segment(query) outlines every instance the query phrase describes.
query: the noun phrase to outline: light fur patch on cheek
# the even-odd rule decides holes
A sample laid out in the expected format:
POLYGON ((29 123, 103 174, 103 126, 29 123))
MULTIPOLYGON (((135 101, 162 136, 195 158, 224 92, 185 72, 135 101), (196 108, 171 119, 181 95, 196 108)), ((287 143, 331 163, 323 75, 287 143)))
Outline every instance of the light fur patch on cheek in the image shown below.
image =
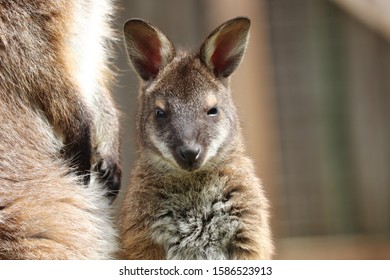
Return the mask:
POLYGON ((164 159, 176 167, 179 167, 176 162, 171 153, 170 150, 164 142, 159 140, 153 133, 150 133, 150 140, 154 146, 155 147, 156 147, 164 159))
POLYGON ((217 134, 216 132, 217 137, 214 138, 211 142, 208 148, 207 153, 205 157, 204 163, 205 163, 210 159, 216 156, 221 146, 225 141, 229 133, 229 129, 228 124, 225 126, 221 126, 218 132, 217 134))

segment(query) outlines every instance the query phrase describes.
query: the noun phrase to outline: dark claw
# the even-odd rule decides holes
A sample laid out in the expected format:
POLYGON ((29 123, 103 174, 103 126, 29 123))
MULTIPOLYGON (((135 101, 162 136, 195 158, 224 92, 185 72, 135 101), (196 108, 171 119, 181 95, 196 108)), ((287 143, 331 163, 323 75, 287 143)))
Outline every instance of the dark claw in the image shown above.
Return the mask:
POLYGON ((98 177, 99 181, 103 183, 105 186, 107 190, 106 196, 113 202, 119 193, 121 181, 121 169, 117 161, 111 160, 100 160, 96 167, 96 171, 98 172, 98 177))

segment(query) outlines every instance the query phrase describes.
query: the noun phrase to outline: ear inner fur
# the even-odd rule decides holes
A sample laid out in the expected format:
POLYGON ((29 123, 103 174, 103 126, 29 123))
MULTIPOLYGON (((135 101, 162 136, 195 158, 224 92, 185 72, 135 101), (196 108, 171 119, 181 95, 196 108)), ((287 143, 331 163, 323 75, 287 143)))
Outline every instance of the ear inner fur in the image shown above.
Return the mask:
POLYGON ((148 80, 155 79, 161 69, 174 58, 174 49, 170 41, 158 29, 143 21, 138 19, 133 19, 126 22, 124 27, 125 41, 128 54, 133 65, 137 72, 143 80, 147 81, 148 80))
POLYGON ((201 47, 201 51, 200 55, 203 62, 209 69, 213 71, 214 75, 219 78, 226 78, 232 74, 240 62, 246 48, 250 23, 249 19, 241 17, 229 21, 223 24, 210 34, 201 47))

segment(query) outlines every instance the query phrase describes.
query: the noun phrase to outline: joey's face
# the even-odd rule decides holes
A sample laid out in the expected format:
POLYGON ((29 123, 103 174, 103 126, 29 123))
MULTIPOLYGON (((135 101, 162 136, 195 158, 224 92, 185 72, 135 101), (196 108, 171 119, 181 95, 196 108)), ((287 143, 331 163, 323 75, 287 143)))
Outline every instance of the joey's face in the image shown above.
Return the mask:
POLYGON ((207 80, 207 75, 203 77, 203 73, 194 70, 194 65, 189 72, 186 65, 176 65, 168 69, 145 93, 148 101, 145 105, 147 116, 145 129, 149 144, 155 156, 161 159, 167 164, 173 167, 189 171, 193 171, 201 168, 209 162, 215 162, 215 158, 226 143, 232 124, 232 111, 228 95, 224 91, 224 87, 207 80))
POLYGON ((140 105, 137 121, 138 140, 141 147, 140 152, 149 155, 165 166, 191 171, 216 164, 227 155, 234 144, 238 132, 237 117, 231 99, 228 84, 228 77, 233 73, 240 62, 247 45, 250 20, 244 17, 237 17, 222 24, 213 31, 204 41, 198 50, 190 54, 178 52, 169 39, 156 27, 140 19, 133 19, 126 22, 124 26, 124 36, 128 55, 132 64, 142 81, 142 91, 139 99, 140 105))

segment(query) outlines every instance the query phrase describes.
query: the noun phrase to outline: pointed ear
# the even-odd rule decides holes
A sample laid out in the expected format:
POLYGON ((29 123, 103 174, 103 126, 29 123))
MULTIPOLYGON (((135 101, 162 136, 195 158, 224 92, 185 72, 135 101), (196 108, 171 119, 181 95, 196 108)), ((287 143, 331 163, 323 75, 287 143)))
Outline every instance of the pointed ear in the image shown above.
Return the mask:
POLYGON ((214 73, 217 78, 226 78, 232 74, 239 64, 247 46, 250 24, 250 19, 243 17, 238 17, 224 23, 211 33, 204 42, 200 50, 200 60, 214 73))
POLYGON ((146 81, 154 79, 163 68, 172 60, 175 55, 175 50, 172 44, 160 30, 148 23, 139 19, 131 19, 124 24, 124 35, 127 52, 130 59, 135 69, 142 79, 146 81))

